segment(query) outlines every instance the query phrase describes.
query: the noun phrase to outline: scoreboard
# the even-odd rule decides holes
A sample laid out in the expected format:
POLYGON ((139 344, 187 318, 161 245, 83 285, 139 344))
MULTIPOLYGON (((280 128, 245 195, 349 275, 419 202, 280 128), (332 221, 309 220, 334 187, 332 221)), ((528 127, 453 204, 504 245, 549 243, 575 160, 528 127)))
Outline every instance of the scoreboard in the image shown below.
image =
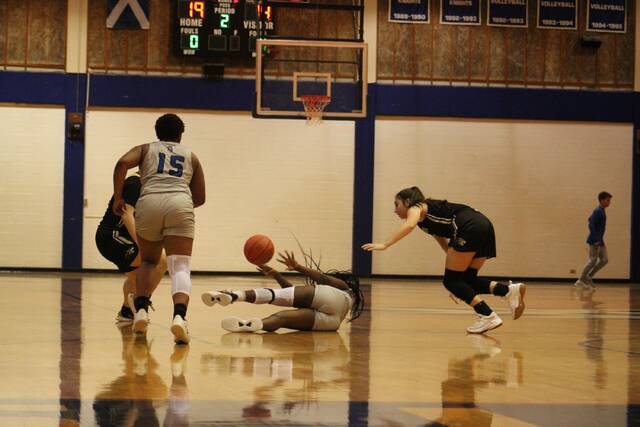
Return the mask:
POLYGON ((184 56, 211 57, 242 56, 250 57, 255 55, 256 39, 265 37, 274 32, 273 8, 271 4, 263 4, 262 0, 177 0, 176 24, 179 53, 184 56))

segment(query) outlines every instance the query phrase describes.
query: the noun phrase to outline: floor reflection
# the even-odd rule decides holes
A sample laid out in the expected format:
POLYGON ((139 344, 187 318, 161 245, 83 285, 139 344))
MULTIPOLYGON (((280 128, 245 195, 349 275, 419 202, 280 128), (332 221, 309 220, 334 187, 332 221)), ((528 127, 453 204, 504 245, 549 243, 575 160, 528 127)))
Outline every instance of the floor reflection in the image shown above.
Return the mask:
POLYGON ((335 332, 292 332, 281 334, 225 334, 220 339, 222 349, 218 351, 203 353, 201 357, 201 368, 204 373, 214 372, 219 376, 240 377, 254 378, 259 384, 253 388, 253 402, 241 408, 241 417, 245 420, 263 420, 290 416, 295 412, 317 412, 318 395, 324 391, 336 392, 342 389, 348 394, 349 381, 348 368, 350 357, 349 351, 340 334, 335 332))
MULTIPOLYGON (((494 420, 494 413, 488 409, 479 407, 476 402, 476 393, 483 388, 496 387, 504 387, 517 388, 523 384, 523 355, 518 352, 513 352, 509 355, 504 355, 499 340, 487 335, 468 335, 467 340, 474 351, 473 355, 463 358, 454 357, 449 360, 448 377, 441 385, 442 403, 442 415, 426 425, 431 426, 469 426, 486 427, 491 426, 494 420)), ((500 424, 505 420, 501 417, 500 424)))
POLYGON ((584 347, 587 359, 594 363, 593 379, 595 388, 604 389, 607 387, 607 365, 605 361, 603 353, 605 328, 606 324, 603 307, 605 303, 597 297, 595 289, 581 287, 578 289, 574 289, 575 298, 582 302, 582 306, 587 312, 586 330, 584 347))
POLYGON ((101 426, 123 426, 127 425, 160 426, 156 408, 163 405, 168 397, 168 387, 157 372, 158 363, 151 352, 152 346, 145 336, 136 336, 132 331, 130 325, 118 326, 121 334, 123 369, 122 375, 105 385, 94 399, 93 408, 97 425, 101 426))

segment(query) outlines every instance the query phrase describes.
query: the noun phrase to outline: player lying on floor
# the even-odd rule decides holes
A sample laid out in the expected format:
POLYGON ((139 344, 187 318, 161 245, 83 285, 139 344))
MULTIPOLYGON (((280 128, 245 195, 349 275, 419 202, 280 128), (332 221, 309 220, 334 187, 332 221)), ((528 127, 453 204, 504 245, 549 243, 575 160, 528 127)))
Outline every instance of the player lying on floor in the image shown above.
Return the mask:
POLYGON ((261 288, 249 290, 231 290, 207 292, 202 294, 202 301, 209 306, 219 304, 224 306, 237 302, 245 302, 255 304, 269 304, 286 307, 295 307, 295 310, 282 310, 263 319, 256 318, 245 320, 235 317, 229 317, 222 320, 221 324, 224 329, 231 332, 254 332, 262 330, 270 332, 283 328, 305 331, 336 331, 350 311, 350 321, 354 320, 363 312, 365 302, 359 286, 359 279, 349 272, 333 271, 324 272, 298 264, 292 252, 278 253, 278 261, 286 266, 288 271, 296 271, 309 278, 304 286, 293 286, 281 273, 266 265, 259 266, 258 270, 277 281, 281 288, 261 288))

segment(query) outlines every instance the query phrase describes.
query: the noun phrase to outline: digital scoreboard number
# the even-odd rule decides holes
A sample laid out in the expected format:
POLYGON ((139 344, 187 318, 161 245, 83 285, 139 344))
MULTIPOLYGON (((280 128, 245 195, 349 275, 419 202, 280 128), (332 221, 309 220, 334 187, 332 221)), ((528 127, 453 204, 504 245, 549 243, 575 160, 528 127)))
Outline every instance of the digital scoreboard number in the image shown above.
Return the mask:
POLYGON ((179 54, 186 56, 209 57, 234 56, 255 56, 256 39, 262 38, 274 32, 273 10, 271 5, 263 5, 262 1, 246 0, 177 0, 177 27, 179 54))

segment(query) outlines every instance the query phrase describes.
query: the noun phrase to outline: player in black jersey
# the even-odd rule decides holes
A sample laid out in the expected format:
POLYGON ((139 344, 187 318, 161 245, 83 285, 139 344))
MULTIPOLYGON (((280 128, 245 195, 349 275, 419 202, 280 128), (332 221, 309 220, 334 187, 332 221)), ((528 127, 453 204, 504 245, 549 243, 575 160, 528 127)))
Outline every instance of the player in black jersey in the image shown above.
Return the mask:
MULTIPOLYGON (((135 294, 136 288, 136 270, 140 265, 140 260, 134 218, 135 206, 140 194, 141 185, 140 176, 132 175, 125 180, 123 191, 123 197, 126 205, 125 212, 122 216, 116 216, 112 210, 114 198, 110 199, 107 209, 97 229, 95 238, 97 247, 102 256, 116 265, 120 271, 126 275, 123 287, 123 304, 116 317, 118 322, 133 322, 133 314, 128 302, 129 293, 135 294)), ((166 260, 164 255, 154 274, 153 289, 157 286, 166 270, 166 260)))
POLYGON ((483 333, 502 325, 502 319, 481 299, 480 294, 491 294, 507 298, 515 320, 522 315, 525 307, 524 300, 526 285, 522 283, 512 283, 506 284, 477 277, 479 271, 487 259, 496 257, 496 244, 493 226, 488 218, 478 211, 466 205, 451 203, 445 200, 426 199, 418 187, 411 187, 402 190, 395 196, 395 212, 405 223, 384 243, 366 243, 361 248, 368 251, 384 250, 409 234, 417 226, 425 232, 433 236, 446 253, 445 269, 443 283, 449 292, 472 307, 481 318, 466 330, 470 333, 483 333))

